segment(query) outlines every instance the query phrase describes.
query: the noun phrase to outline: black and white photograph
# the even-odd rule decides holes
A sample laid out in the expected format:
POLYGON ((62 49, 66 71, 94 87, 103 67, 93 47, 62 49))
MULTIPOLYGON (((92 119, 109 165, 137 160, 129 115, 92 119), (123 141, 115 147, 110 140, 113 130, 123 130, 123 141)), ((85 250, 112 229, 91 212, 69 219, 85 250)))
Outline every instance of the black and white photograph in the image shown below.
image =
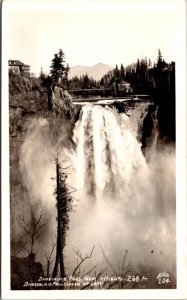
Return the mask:
POLYGON ((84 0, 39 1, 15 0, 4 0, 2 9, 3 23, 3 60, 2 67, 5 73, 2 102, 4 106, 2 132, 6 140, 3 161, 5 173, 2 177, 3 189, 2 206, 3 256, 6 260, 2 259, 4 290, 11 299, 31 299, 35 294, 34 299, 96 298, 117 299, 147 299, 183 299, 187 296, 184 282, 186 278, 186 238, 185 233, 186 183, 185 105, 184 76, 181 71, 181 58, 184 53, 185 21, 185 1, 84 0))

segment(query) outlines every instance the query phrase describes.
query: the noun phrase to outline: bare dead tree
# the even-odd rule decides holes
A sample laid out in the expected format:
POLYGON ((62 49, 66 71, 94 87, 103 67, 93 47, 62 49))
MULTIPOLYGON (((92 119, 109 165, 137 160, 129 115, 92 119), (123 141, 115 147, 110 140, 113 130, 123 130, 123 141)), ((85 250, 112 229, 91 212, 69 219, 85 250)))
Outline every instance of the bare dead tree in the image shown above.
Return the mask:
MULTIPOLYGON (((96 269, 97 265, 95 265, 86 271, 84 272, 82 271, 82 267, 85 261, 89 260, 92 256, 95 248, 95 244, 91 249, 90 253, 83 256, 82 255, 79 249, 77 251, 73 249, 78 258, 77 260, 77 264, 75 268, 72 272, 72 277, 78 277, 81 279, 82 279, 86 276, 87 276, 93 272, 94 272, 94 278, 90 280, 87 284, 83 285, 80 289, 82 290, 90 288, 90 287, 94 281, 97 282, 97 281, 100 277, 100 276, 104 274, 106 270, 104 269, 102 269, 97 273, 96 269)), ((72 280, 73 284, 75 281, 73 278, 72 280)))
POLYGON ((36 218, 32 213, 31 218, 32 219, 26 220, 23 215, 20 217, 19 222, 20 225, 23 229, 29 238, 29 247, 24 248, 27 250, 29 257, 29 282, 32 282, 32 270, 35 259, 37 252, 36 250, 35 252, 35 244, 36 240, 38 240, 43 233, 44 233, 46 224, 48 223, 44 219, 45 216, 44 209, 43 207, 38 217, 36 218))
POLYGON ((117 273, 109 260, 106 256, 104 252, 104 251, 100 245, 100 247, 101 251, 106 261, 111 268, 115 275, 117 276, 117 273))
MULTIPOLYGON (((85 258, 84 256, 83 258, 79 250, 75 251, 73 248, 74 253, 75 252, 79 259, 77 262, 77 265, 72 273, 72 276, 78 276, 80 273, 80 267, 84 262, 86 260, 92 257, 93 252, 95 247, 95 245, 94 245, 89 255, 86 254, 85 258), (76 272, 79 270, 79 273, 76 272)), ((89 273, 87 272, 88 273, 84 273, 86 274, 82 276, 82 277, 86 275, 87 274, 89 273)), ((89 271, 89 272, 90 273, 92 270, 89 271)))
POLYGON ((11 254, 13 257, 17 257, 19 256, 24 257, 25 255, 25 251, 28 255, 28 249, 26 247, 26 242, 24 241, 20 238, 16 243, 12 242, 11 245, 11 254))
POLYGON ((47 259, 46 270, 44 272, 46 271, 46 277, 49 278, 50 276, 50 267, 53 262, 55 258, 54 256, 52 259, 52 255, 53 255, 56 244, 57 243, 52 243, 52 247, 50 253, 46 253, 46 261, 47 259))
POLYGON ((116 270, 114 268, 112 264, 108 258, 107 257, 104 251, 100 245, 100 247, 101 251, 107 263, 110 267, 112 269, 113 273, 111 276, 111 277, 115 275, 117 277, 119 276, 123 279, 120 282, 116 281, 115 281, 112 283, 108 285, 107 289, 110 289, 116 285, 121 289, 123 289, 125 284, 128 282, 125 281, 124 283, 124 279, 127 273, 131 271, 129 270, 128 269, 125 273, 125 264, 128 252, 126 249, 125 252, 122 263, 121 271, 122 272, 118 274, 116 270))
POLYGON ((81 289, 82 290, 87 288, 91 286, 93 282, 97 282, 101 275, 103 275, 103 274, 105 271, 105 269, 101 269, 99 273, 97 273, 99 274, 95 273, 95 278, 91 280, 88 284, 83 286, 81 289))

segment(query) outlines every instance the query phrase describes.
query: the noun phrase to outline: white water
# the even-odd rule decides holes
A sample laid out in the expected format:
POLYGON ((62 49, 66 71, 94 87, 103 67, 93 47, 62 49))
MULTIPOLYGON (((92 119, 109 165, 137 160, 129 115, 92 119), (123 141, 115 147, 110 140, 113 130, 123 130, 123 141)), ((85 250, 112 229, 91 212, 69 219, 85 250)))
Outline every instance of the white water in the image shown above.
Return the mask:
POLYGON ((118 201, 122 200, 126 210, 133 215, 138 215, 139 208, 142 211, 145 201, 139 200, 139 189, 146 189, 146 185, 149 184, 149 171, 146 164, 145 159, 141 152, 140 145, 137 141, 136 134, 132 129, 132 124, 126 114, 119 114, 114 110, 110 108, 102 108, 98 106, 84 106, 82 118, 77 124, 74 135, 74 139, 77 145, 77 150, 75 163, 77 176, 77 189, 81 189, 85 196, 91 196, 99 203, 104 202, 111 198, 111 193, 114 201, 118 201), (140 176, 144 176, 146 180, 139 180, 140 176))
POLYGON ((156 148, 156 142, 158 135, 155 119, 153 143, 151 147, 151 156, 149 151, 149 165, 141 152, 141 145, 138 141, 142 125, 147 109, 147 104, 141 104, 129 112, 130 118, 125 114, 120 114, 114 109, 88 105, 83 107, 82 115, 76 126, 74 133, 74 140, 77 146, 76 155, 74 159, 76 179, 76 187, 79 191, 78 196, 80 202, 72 218, 68 240, 68 249, 78 249, 86 254, 92 246, 96 245, 96 253, 93 260, 102 264, 104 259, 99 249, 100 245, 113 265, 119 270, 124 256, 124 250, 128 249, 128 261, 135 269, 140 264, 145 264, 152 267, 173 269, 175 264, 174 259, 175 252, 174 248, 175 242, 174 232, 175 224, 174 214, 175 192, 174 154, 169 152, 157 153, 156 148), (164 257, 159 253, 165 253, 164 257), (153 249, 154 255, 150 254, 153 249))
MULTIPOLYGON (((67 272, 71 273, 77 262, 77 257, 74 251, 79 250, 83 257, 95 246, 93 254, 85 266, 86 270, 97 264, 109 267, 106 262, 101 251, 101 247, 117 272, 120 270, 125 251, 128 250, 127 263, 137 272, 140 265, 156 268, 161 272, 166 271, 174 272, 175 264, 175 154, 173 150, 165 147, 160 153, 156 151, 156 141, 159 136, 155 122, 154 142, 149 150, 149 158, 148 163, 141 151, 140 137, 143 120, 147 110, 147 104, 142 103, 129 111, 130 118, 124 113, 119 114, 116 110, 109 108, 103 108, 99 106, 85 105, 82 109, 82 115, 76 124, 74 132, 75 150, 68 150, 64 146, 60 149, 63 166, 72 166, 69 170, 69 184, 78 190, 73 196, 77 199, 75 211, 71 213, 70 228, 67 234, 67 245, 65 249, 65 265, 67 272)), ((49 138, 45 135, 41 125, 36 121, 32 123, 28 131, 21 153, 21 167, 25 182, 30 192, 30 196, 33 207, 37 208, 45 205, 46 211, 49 217, 49 227, 45 237, 41 241, 41 250, 45 252, 55 240, 56 230, 56 214, 55 201, 53 193, 55 186, 51 179, 55 174, 55 165, 54 160, 57 148, 59 152, 59 144, 67 134, 64 130, 65 126, 62 119, 62 125, 59 129, 59 139, 55 145, 50 144, 49 138)))

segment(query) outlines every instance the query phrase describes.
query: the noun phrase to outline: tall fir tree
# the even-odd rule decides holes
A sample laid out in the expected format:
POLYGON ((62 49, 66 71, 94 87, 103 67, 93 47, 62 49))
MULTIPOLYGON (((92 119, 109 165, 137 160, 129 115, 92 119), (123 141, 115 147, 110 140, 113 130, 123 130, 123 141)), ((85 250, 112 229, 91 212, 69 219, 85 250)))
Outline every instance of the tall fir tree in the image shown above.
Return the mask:
POLYGON ((57 232, 56 253, 56 258, 52 276, 56 278, 58 271, 58 264, 60 267, 60 274, 61 278, 65 277, 64 255, 63 253, 65 245, 66 245, 66 239, 67 231, 69 228, 69 214, 72 209, 72 204, 73 200, 71 196, 71 193, 67 184, 66 179, 67 181, 67 176, 60 165, 58 158, 58 154, 57 156, 56 163, 56 192, 55 190, 56 197, 57 219, 57 232))
POLYGON ((54 59, 53 57, 52 63, 50 67, 50 73, 52 78, 55 83, 60 83, 64 80, 65 82, 68 76, 69 69, 70 69, 68 64, 65 68, 65 55, 61 48, 60 50, 59 48, 59 52, 55 54, 54 55, 54 59))

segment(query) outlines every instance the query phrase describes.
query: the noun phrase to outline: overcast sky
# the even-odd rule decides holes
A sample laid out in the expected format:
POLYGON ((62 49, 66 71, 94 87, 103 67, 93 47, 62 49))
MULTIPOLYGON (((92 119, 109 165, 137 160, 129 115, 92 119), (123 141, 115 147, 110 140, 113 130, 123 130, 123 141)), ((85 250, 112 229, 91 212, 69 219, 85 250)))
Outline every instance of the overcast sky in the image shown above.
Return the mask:
POLYGON ((9 6, 8 19, 8 59, 18 59, 31 66, 31 71, 38 75, 42 66, 45 72, 49 72, 49 66, 54 55, 61 47, 64 52, 66 59, 70 66, 79 65, 93 65, 99 62, 105 63, 112 66, 131 63, 142 57, 146 56, 152 60, 156 60, 158 48, 160 49, 166 61, 175 61, 176 35, 176 29, 175 6, 170 5, 172 1, 150 1, 107 0, 102 1, 100 0, 62 0, 59 2, 44 0, 46 1, 37 1, 38 5, 33 1, 24 0, 8 1, 9 6))

